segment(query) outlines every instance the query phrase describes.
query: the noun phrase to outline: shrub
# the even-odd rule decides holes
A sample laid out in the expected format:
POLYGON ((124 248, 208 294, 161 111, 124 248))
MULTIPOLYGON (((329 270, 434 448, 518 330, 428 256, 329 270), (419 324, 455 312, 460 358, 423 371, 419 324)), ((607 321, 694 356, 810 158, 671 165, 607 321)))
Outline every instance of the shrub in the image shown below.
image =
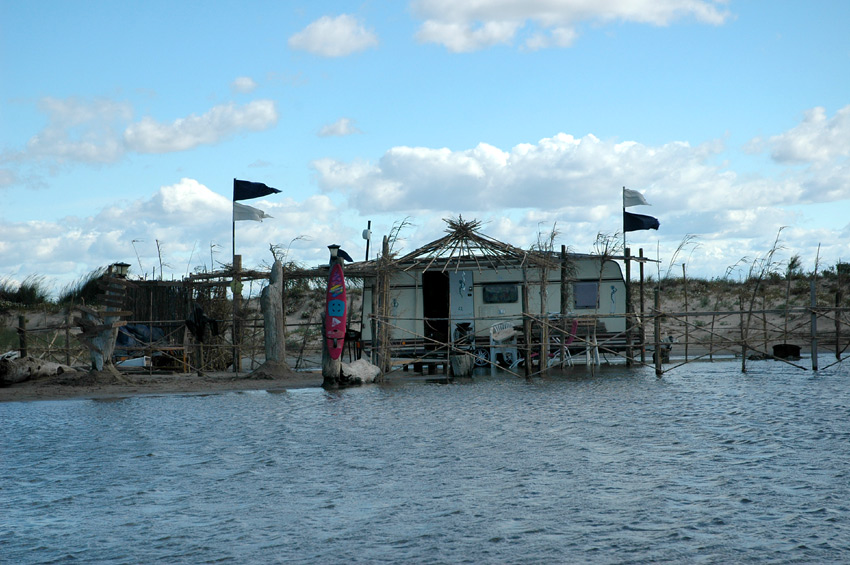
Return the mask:
POLYGON ((68 304, 78 304, 82 303, 91 304, 96 302, 96 296, 102 292, 98 286, 98 280, 105 274, 107 269, 102 267, 91 271, 91 272, 65 287, 59 296, 58 303, 63 305, 68 304))
POLYGON ((7 279, 0 282, 0 300, 27 306, 42 304, 49 302, 50 294, 49 287, 45 284, 43 276, 37 275, 30 275, 24 279, 24 281, 18 285, 7 279))

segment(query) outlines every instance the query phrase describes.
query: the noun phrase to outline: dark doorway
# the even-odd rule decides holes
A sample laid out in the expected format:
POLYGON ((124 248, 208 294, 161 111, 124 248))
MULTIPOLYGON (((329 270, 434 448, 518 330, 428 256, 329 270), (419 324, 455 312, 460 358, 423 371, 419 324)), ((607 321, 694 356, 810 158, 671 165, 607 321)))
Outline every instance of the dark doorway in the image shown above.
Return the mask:
MULTIPOLYGON (((422 276, 423 308, 425 338, 445 344, 448 340, 449 292, 449 278, 446 273, 438 272, 425 272, 422 276)), ((432 349, 438 346, 434 343, 426 340, 426 349, 432 349)))

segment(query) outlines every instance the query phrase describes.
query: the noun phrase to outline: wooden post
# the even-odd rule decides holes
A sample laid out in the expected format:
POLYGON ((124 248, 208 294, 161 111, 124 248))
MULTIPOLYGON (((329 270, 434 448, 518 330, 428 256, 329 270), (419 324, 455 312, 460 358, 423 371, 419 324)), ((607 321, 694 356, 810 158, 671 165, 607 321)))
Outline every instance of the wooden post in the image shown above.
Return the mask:
POLYGON ((71 317, 70 310, 66 310, 65 317, 65 326, 64 330, 65 336, 65 364, 69 366, 71 365, 70 356, 70 331, 71 317))
POLYGON ((688 293, 686 267, 685 263, 682 264, 683 274, 684 306, 685 317, 684 338, 685 343, 684 346, 684 350, 685 362, 687 362, 689 357, 689 351, 688 347, 689 339, 689 324, 688 309, 689 311, 688 293))
POLYGON ((762 292, 762 321, 764 341, 763 342, 763 351, 767 352, 769 348, 769 339, 767 321, 767 316, 766 293, 764 289, 762 292))
POLYGON ((632 315, 633 311, 632 304, 631 287, 630 283, 631 279, 631 263, 630 248, 626 247, 624 250, 625 268, 625 277, 626 325, 626 366, 631 367, 633 363, 632 338, 633 325, 632 322, 632 315))
POLYGON ((840 309, 842 294, 840 287, 840 274, 839 276, 839 288, 836 290, 835 297, 835 356, 837 361, 840 361, 841 357, 841 348, 840 344, 841 340, 841 330, 840 309))
POLYGON ((741 368, 742 374, 747 372, 746 366, 747 346, 747 336, 745 330, 745 323, 744 318, 745 318, 743 297, 739 295, 740 323, 741 346, 742 350, 741 355, 742 360, 741 368))
POLYGON ((659 379, 663 375, 662 366, 661 337, 660 310, 660 289, 656 286, 654 294, 654 337, 655 347, 654 362, 656 375, 659 379))
POLYGON ((232 334, 233 348, 232 350, 234 371, 238 374, 241 368, 241 352, 240 348, 241 336, 241 324, 240 319, 242 307, 242 293, 241 273, 242 259, 241 255, 233 255, 233 277, 231 290, 233 294, 232 315, 232 334))
POLYGON ((540 362, 539 371, 544 375, 548 374, 549 344, 549 326, 547 302, 548 290, 548 269, 540 267, 538 271, 540 278, 540 287, 539 291, 540 303, 540 352, 539 356, 540 362))
POLYGON ((525 376, 530 377, 532 370, 531 324, 531 320, 529 316, 529 295, 527 271, 527 267, 523 263, 522 272, 523 276, 522 293, 523 332, 525 343, 525 376))
POLYGON ((389 238, 384 235, 382 243, 382 260, 384 267, 380 272, 381 281, 379 286, 380 290, 379 307, 381 319, 379 320, 380 348, 381 369, 383 373, 387 373, 392 369, 390 334, 390 327, 388 321, 390 309, 389 301, 390 293, 390 282, 389 263, 390 257, 389 238))
POLYGON ((18 320, 18 326, 17 330, 19 338, 19 356, 24 359, 28 354, 27 350, 27 346, 26 325, 27 320, 24 315, 19 315, 18 320))
MULTIPOLYGON (((378 300, 378 282, 380 277, 377 272, 372 284, 371 303, 371 316, 369 321, 370 325, 371 337, 370 362, 374 365, 382 367, 378 355, 378 344, 379 342, 377 324, 378 300)), ((381 269, 379 265, 377 269, 381 269)))
POLYGON ((567 263, 566 246, 562 244, 561 251, 560 295, 560 333, 561 337, 560 342, 560 367, 563 369, 566 363, 567 348, 566 343, 568 338, 566 330, 567 326, 567 322, 566 317, 569 310, 568 275, 567 263))
POLYGON ((639 248, 639 256, 641 260, 639 264, 639 285, 640 297, 639 295, 640 313, 639 339, 640 346, 641 364, 645 364, 646 360, 645 335, 645 299, 644 294, 645 290, 644 285, 644 252, 643 248, 639 248))
POLYGON ((815 309, 817 305, 816 300, 816 279, 813 277, 810 284, 810 296, 811 318, 811 353, 812 371, 818 371, 818 349, 817 326, 817 313, 815 309))

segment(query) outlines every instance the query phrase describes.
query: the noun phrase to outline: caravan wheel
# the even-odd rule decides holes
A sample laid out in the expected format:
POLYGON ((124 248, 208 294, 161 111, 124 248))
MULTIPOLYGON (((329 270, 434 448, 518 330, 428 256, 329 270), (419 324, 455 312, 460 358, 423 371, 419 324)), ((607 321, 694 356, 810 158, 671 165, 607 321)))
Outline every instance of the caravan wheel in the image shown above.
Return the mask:
POLYGON ((474 366, 481 367, 489 365, 489 348, 478 347, 473 352, 474 358, 474 366))

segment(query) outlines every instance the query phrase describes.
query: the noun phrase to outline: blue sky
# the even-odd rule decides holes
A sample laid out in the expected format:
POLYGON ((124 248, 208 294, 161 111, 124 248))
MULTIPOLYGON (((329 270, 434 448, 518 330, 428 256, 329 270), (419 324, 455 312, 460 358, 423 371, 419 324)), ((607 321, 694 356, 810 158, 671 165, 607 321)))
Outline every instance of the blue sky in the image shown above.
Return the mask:
POLYGON ((261 181, 283 193, 247 202, 273 217, 262 222, 236 222, 236 245, 246 267, 271 262, 270 244, 289 250, 288 258, 310 265, 326 261, 328 243, 339 243, 356 258, 364 256, 363 230, 370 219, 377 242, 399 222, 408 220, 396 248, 407 251, 443 235, 445 217, 482 219, 484 233, 525 248, 556 226, 559 244, 590 253, 597 234, 621 231, 621 187, 642 191, 652 206, 630 209, 660 218, 661 230, 628 233, 629 245, 660 259, 662 276, 686 235, 696 236, 683 259, 694 276, 718 277, 739 260, 763 257, 782 229, 780 261, 798 253, 810 271, 820 244, 821 267, 850 258, 850 40, 846 31, 850 2, 788 2, 587 0, 439 0, 339 2, 0 2, 0 279, 20 281, 34 274, 60 287, 114 260, 131 263, 134 275, 159 276, 160 255, 168 278, 230 260, 232 178, 261 181))

